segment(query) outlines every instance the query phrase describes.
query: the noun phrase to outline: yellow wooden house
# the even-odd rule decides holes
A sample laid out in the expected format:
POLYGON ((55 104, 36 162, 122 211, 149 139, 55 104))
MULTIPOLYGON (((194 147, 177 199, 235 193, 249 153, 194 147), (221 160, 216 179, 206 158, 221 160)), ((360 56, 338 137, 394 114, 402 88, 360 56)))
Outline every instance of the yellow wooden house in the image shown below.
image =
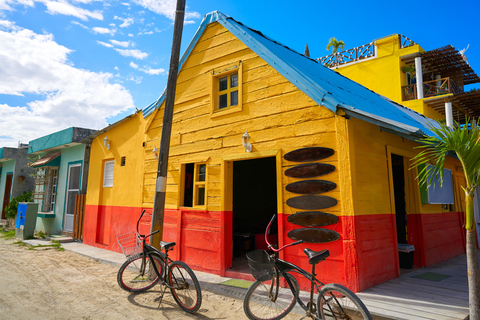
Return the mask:
MULTIPOLYGON (((338 217, 338 222, 321 228, 335 231, 339 236, 338 240, 325 243, 306 243, 281 251, 282 258, 309 269, 303 249, 307 247, 314 250, 329 249, 331 256, 319 266, 322 281, 342 283, 357 292, 400 275, 399 242, 403 240, 415 247, 414 264, 419 266, 437 262, 463 252, 461 172, 457 171, 458 161, 449 158, 444 166, 450 171, 451 182, 445 190, 452 198, 449 204, 422 204, 422 193, 415 178, 417 169, 410 170, 409 160, 416 154, 417 139, 432 132, 427 127, 428 118, 385 98, 283 45, 219 12, 213 12, 206 15, 180 62, 176 91, 167 181, 167 191, 163 238, 167 241, 176 241, 174 257, 188 263, 192 268, 225 276, 249 278, 245 255, 248 251, 266 247, 263 237, 268 221, 276 214, 277 221, 269 237, 271 242, 281 245, 294 241, 288 233, 304 227, 289 222, 289 217, 299 212, 318 210, 338 217), (286 175, 285 171, 306 163, 284 159, 287 153, 310 147, 333 149, 333 154, 322 159, 310 160, 310 164, 334 167, 331 171, 313 179, 335 183, 336 187, 320 195, 335 200, 330 205, 314 209, 298 208, 291 203, 299 195, 286 190, 287 186, 303 179, 286 175), (448 255, 431 258, 448 245, 448 255), (448 242, 435 237, 436 233, 448 234, 448 242), (439 212, 434 218, 423 214, 430 211, 439 212), (396 227, 403 218, 409 227, 396 227), (399 215, 396 211, 402 204, 406 211, 399 215)), ((118 251, 114 236, 128 229, 133 230, 133 210, 152 209, 157 173, 155 151, 159 149, 163 118, 164 94, 157 101, 142 110, 143 120, 137 120, 142 129, 131 129, 142 139, 135 139, 134 149, 142 153, 134 159, 144 161, 132 171, 127 157, 124 170, 130 174, 117 179, 122 154, 104 150, 105 155, 91 162, 102 163, 109 155, 114 169, 113 188, 124 188, 131 184, 139 198, 126 203, 127 196, 99 202, 104 174, 90 170, 86 212, 91 212, 84 240, 90 244, 118 251), (112 212, 106 219, 99 218, 96 212, 112 212), (115 223, 115 228, 104 228, 115 223)), ((103 136, 96 137, 100 149, 103 136)), ((95 147, 92 143, 92 160, 95 147)))

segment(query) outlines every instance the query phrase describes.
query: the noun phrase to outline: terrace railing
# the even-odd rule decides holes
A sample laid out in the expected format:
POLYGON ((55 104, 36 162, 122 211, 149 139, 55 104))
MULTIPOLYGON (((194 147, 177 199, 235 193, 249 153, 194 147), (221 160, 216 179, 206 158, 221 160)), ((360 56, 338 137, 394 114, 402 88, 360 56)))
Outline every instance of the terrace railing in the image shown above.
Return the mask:
MULTIPOLYGON (((340 65, 357 61, 371 57, 375 57, 375 42, 370 42, 372 43, 367 44, 340 52, 334 54, 321 57, 316 60, 323 65, 329 67, 339 66, 340 65)), ((417 44, 410 39, 402 35, 398 35, 399 41, 399 47, 400 49, 412 46, 417 44)))
POLYGON ((318 62, 328 67, 332 67, 348 63, 375 56, 375 47, 374 42, 367 44, 354 48, 323 57, 317 59, 318 62))
MULTIPOLYGON (((423 88, 424 98, 448 94, 462 93, 463 91, 450 77, 440 79, 423 82, 423 88)), ((403 101, 413 100, 418 99, 417 88, 416 83, 411 85, 405 86, 402 87, 402 97, 403 101)))

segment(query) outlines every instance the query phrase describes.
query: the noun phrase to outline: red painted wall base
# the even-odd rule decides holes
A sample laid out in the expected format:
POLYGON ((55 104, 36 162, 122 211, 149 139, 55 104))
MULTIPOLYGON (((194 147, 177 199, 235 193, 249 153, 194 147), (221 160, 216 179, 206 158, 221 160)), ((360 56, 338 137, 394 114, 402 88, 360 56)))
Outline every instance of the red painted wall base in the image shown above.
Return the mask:
MULTIPOLYGON (((316 251, 326 249, 330 250, 330 256, 316 267, 318 278, 325 283, 337 282, 356 292, 363 290, 399 276, 399 263, 394 214, 377 215, 339 217, 339 223, 325 227, 340 233, 340 240, 322 244, 304 244, 285 249, 283 255, 284 259, 311 272, 311 267, 303 251, 307 247, 316 251)), ((172 258, 185 261, 194 269, 224 276, 233 276, 253 280, 249 274, 243 276, 228 269, 232 266, 232 213, 193 210, 185 209, 173 210, 167 209, 165 212, 163 237, 164 241, 175 241, 177 245, 172 254, 172 258)), ((461 222, 462 213, 441 213, 443 214, 409 215, 408 219, 409 240, 415 247, 414 263, 416 267, 426 266, 443 261, 465 252, 464 237, 461 222)), ((122 251, 116 240, 117 235, 135 231, 135 226, 142 209, 130 207, 111 207, 87 205, 84 224, 84 243, 93 246, 118 252, 122 251)), ((287 215, 279 214, 279 242, 284 244, 294 242, 286 236, 290 230, 301 228, 288 222, 287 215)), ((141 225, 141 232, 149 233, 151 220, 151 209, 147 209, 147 214, 141 225)), ((303 289, 308 289, 310 284, 300 279, 300 284, 303 289)), ((265 248, 259 243, 256 248, 265 248)))

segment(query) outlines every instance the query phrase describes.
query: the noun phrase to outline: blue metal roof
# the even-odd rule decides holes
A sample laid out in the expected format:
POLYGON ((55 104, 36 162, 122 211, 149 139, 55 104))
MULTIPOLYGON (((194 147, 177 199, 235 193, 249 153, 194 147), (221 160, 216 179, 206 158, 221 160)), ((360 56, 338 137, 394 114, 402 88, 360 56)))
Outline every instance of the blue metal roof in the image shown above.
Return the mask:
MULTIPOLYGON (((341 109, 349 115, 381 126, 396 133, 408 136, 413 135, 417 137, 425 134, 433 135, 427 125, 429 119, 414 111, 389 100, 377 94, 363 86, 318 63, 314 60, 299 53, 267 37, 260 32, 250 28, 219 12, 215 11, 206 15, 190 44, 180 60, 179 71, 209 23, 217 22, 221 24, 260 57, 319 105, 324 106, 335 113, 341 109)), ((143 114, 145 118, 163 103, 165 96, 165 90, 157 101, 143 109, 143 114)))

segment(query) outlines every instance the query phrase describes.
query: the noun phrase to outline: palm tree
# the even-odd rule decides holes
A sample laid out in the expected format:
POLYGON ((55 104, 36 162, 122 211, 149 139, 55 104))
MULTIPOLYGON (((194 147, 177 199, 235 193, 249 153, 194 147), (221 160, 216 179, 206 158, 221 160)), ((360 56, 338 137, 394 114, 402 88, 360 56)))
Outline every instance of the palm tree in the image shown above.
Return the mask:
POLYGON ((454 127, 448 127, 445 123, 438 122, 429 126, 432 131, 436 136, 426 137, 419 140, 421 151, 414 159, 413 166, 415 167, 422 164, 433 164, 430 166, 424 166, 419 173, 420 184, 432 185, 438 178, 442 187, 443 179, 443 171, 445 158, 452 150, 461 163, 466 181, 466 186, 461 188, 465 191, 466 217, 465 227, 466 229, 466 249, 469 291, 469 306, 470 320, 480 320, 480 273, 477 252, 473 197, 475 189, 480 183, 480 126, 471 126, 468 122, 462 126, 456 123, 454 127))
POLYGON ((343 50, 345 45, 344 41, 338 40, 334 37, 333 37, 331 38, 330 38, 326 48, 328 52, 332 47, 332 54, 333 54, 337 53, 338 49, 343 50))

